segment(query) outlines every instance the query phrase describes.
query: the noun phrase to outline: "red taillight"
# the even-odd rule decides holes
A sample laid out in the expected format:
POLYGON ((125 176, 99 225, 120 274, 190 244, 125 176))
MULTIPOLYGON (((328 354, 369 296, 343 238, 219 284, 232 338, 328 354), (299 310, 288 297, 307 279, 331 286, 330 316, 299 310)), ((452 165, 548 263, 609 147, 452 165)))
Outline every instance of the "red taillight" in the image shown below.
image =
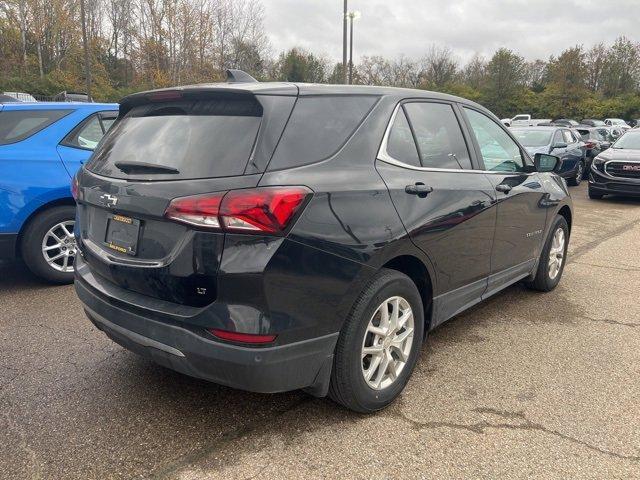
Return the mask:
POLYGON ((247 334, 217 329, 208 329, 208 331, 216 337, 224 340, 249 344, 264 344, 273 342, 277 336, 275 335, 247 334))
POLYGON ((73 176, 71 183, 71 192, 74 199, 76 201, 78 200, 79 188, 77 176, 77 174, 73 176))
POLYGON ((589 142, 586 142, 586 148, 591 149, 595 147, 596 145, 596 143, 591 141, 587 141, 589 142))
POLYGON ((280 234, 285 230, 311 192, 307 187, 269 187, 241 190, 234 190, 224 193, 217 193, 177 198, 171 201, 165 213, 166 217, 180 222, 201 227, 218 229, 235 232, 280 234))

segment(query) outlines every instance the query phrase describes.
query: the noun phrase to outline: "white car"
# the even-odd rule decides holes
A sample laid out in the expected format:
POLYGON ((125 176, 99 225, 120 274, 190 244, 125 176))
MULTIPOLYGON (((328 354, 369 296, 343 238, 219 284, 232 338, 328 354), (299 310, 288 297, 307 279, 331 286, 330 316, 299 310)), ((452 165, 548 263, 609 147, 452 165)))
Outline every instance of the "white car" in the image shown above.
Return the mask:
POLYGON ((505 126, 510 127, 536 126, 541 123, 547 123, 551 122, 551 119, 533 119, 530 114, 519 114, 514 117, 510 119, 502 119, 501 121, 505 126))
POLYGON ((627 122, 622 119, 616 118, 608 118, 604 120, 604 123, 609 126, 613 126, 618 127, 625 129, 629 129, 632 127, 626 123, 627 122))
POLYGON ((3 92, 3 94, 11 97, 22 102, 37 102, 36 98, 31 95, 27 93, 19 92, 3 92))

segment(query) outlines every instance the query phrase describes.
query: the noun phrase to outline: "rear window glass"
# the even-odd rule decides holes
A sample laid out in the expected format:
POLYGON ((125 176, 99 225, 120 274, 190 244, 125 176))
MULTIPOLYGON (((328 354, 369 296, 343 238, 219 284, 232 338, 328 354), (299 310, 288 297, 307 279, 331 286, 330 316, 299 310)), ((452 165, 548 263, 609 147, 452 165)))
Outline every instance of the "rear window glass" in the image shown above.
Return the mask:
POLYGON ((15 143, 23 140, 35 134, 70 113, 70 110, 18 110, 16 111, 6 111, 0 112, 0 145, 15 143))
POLYGON ((144 179, 158 180, 207 178, 242 175, 252 152, 262 117, 262 107, 255 99, 214 99, 181 101, 147 104, 133 108, 123 118, 116 122, 96 150, 87 168, 92 172, 115 178, 144 179), (162 168, 154 169, 155 166, 176 169, 176 173, 164 173, 162 168), (134 166, 143 165, 143 169, 134 166))
POLYGON ((320 161, 333 156, 345 143, 354 132, 377 101, 378 97, 372 96, 338 96, 323 95, 319 96, 300 97, 297 101, 293 112, 271 162, 269 169, 274 170, 304 165, 320 161))

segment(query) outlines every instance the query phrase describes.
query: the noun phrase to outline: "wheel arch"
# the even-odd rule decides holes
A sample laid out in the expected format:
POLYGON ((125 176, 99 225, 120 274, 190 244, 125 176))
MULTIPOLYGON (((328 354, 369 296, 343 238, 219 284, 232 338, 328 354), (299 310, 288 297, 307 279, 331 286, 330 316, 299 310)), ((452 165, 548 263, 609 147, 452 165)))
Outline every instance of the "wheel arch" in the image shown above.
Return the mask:
POLYGON ((75 206, 75 200, 71 197, 61 197, 48 202, 40 206, 32 212, 28 216, 23 223, 20 229, 16 243, 16 256, 22 256, 22 249, 23 235, 30 224, 43 212, 55 207, 64 206, 75 206))
POLYGON ((433 282, 429 270, 423 261, 414 255, 406 254, 397 256, 389 260, 381 267, 398 271, 408 276, 415 284, 420 294, 423 305, 425 324, 424 334, 426 335, 432 322, 433 304, 433 282))
POLYGON ((569 229, 569 234, 571 233, 572 225, 572 213, 570 207, 567 205, 563 205, 558 211, 558 215, 562 216, 566 221, 568 225, 569 229))

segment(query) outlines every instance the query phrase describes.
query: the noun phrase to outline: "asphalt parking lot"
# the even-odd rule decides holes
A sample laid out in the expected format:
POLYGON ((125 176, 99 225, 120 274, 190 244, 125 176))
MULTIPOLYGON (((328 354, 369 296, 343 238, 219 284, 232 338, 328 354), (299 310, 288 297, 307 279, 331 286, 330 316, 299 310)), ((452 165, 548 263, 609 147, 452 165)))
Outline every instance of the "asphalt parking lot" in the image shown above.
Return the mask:
POLYGON ((561 285, 546 296, 515 286, 442 326, 430 335, 415 373, 399 401, 378 415, 364 416, 348 412, 327 400, 315 399, 298 392, 275 395, 260 395, 238 391, 182 376, 134 355, 110 341, 86 320, 72 286, 52 287, 41 284, 17 265, 0 266, 0 478, 163 478, 187 480, 209 478, 555 478, 640 478, 640 201, 618 199, 588 200, 585 186, 571 189, 576 209, 568 262, 561 285))

